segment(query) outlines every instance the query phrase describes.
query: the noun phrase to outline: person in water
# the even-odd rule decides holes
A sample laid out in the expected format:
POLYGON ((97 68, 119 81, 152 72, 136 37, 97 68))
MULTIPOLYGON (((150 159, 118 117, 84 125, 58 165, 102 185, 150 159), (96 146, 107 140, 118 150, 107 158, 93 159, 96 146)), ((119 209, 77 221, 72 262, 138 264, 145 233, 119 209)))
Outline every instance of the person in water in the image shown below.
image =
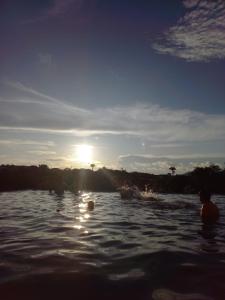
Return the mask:
POLYGON ((142 197, 141 193, 139 189, 136 185, 133 185, 132 188, 133 193, 133 197, 138 199, 142 199, 142 197))
POLYGON ((212 224, 216 222, 219 218, 219 211, 217 206, 211 200, 211 194, 209 191, 205 190, 201 190, 199 193, 200 201, 202 204, 200 215, 204 224, 212 224))
POLYGON ((88 211, 89 210, 94 210, 94 202, 91 200, 89 200, 87 204, 88 211))

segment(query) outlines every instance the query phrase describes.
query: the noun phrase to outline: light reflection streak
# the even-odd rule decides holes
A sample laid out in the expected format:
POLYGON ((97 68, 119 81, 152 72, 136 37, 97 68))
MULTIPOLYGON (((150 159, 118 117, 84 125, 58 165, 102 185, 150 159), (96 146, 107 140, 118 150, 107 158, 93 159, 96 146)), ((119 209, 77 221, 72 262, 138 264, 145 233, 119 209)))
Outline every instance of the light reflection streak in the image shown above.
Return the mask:
POLYGON ((84 223, 86 223, 89 218, 90 220, 90 215, 91 214, 87 213, 88 207, 88 201, 90 198, 90 194, 86 193, 85 193, 81 195, 81 201, 78 205, 79 211, 79 215, 76 217, 75 217, 77 224, 76 223, 73 227, 80 230, 80 229, 84 229, 84 233, 87 234, 90 232, 83 227, 84 223), (82 223, 83 225, 80 224, 82 223))
POLYGON ((80 230, 82 227, 81 225, 74 225, 73 227, 80 230))

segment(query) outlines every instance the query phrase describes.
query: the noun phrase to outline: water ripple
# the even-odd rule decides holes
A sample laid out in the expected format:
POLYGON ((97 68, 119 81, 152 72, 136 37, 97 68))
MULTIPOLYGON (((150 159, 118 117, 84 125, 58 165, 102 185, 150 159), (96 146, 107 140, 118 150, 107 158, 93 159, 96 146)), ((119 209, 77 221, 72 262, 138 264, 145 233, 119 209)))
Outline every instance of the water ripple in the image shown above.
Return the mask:
MULTIPOLYGON (((94 280, 104 281, 105 285, 111 286, 111 282, 123 282, 124 287, 129 280, 141 283, 141 288, 146 285, 141 291, 148 290, 146 295, 150 295, 150 290, 165 291, 170 288, 174 289, 173 280, 179 280, 181 275, 186 281, 179 284, 180 290, 173 292, 185 292, 186 283, 189 279, 195 288, 194 276, 189 273, 190 268, 200 270, 201 280, 198 292, 202 292, 203 286, 208 286, 208 277, 205 270, 213 265, 214 275, 217 280, 215 284, 221 293, 224 292, 222 276, 222 270, 225 270, 225 216, 224 197, 218 196, 213 199, 220 208, 221 214, 220 223, 213 228, 208 229, 201 225, 199 214, 199 205, 196 195, 159 195, 162 201, 146 202, 136 200, 124 201, 116 194, 104 193, 85 193, 77 197, 67 191, 64 196, 59 197, 43 191, 23 191, 23 192, 0 193, 0 202, 1 206, 0 215, 0 283, 9 282, 24 276, 30 278, 35 274, 59 274, 84 274, 88 275, 95 274, 94 280), (88 210, 87 203, 91 199, 96 204, 93 211, 88 210), (97 276, 102 276, 100 280, 97 276)), ((152 294, 155 299, 164 293, 155 292, 152 294)), ((212 295, 212 291, 208 289, 205 294, 212 295)), ((215 294, 214 299, 222 300, 215 294)))

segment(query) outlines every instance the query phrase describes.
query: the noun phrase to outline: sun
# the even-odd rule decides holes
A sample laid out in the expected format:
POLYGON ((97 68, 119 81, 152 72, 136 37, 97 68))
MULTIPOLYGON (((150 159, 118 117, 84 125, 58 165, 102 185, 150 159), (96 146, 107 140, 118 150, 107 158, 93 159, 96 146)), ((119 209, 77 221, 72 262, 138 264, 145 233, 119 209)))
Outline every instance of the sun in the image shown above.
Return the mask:
POLYGON ((93 152, 93 146, 88 145, 84 144, 80 145, 77 145, 76 148, 75 157, 76 161, 80 162, 81 163, 90 163, 92 162, 93 152))

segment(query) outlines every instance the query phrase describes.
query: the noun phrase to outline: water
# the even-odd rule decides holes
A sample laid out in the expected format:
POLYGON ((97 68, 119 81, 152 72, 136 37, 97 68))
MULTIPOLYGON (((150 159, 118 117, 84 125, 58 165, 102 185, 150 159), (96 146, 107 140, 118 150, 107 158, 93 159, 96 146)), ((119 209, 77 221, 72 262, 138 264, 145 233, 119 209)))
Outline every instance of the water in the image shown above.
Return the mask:
POLYGON ((84 193, 78 197, 68 192, 61 197, 42 191, 21 191, 23 192, 0 193, 0 299, 59 299, 63 298, 72 299, 160 299, 164 300, 179 299, 213 299, 220 300, 225 299, 225 198, 221 196, 214 196, 213 200, 219 207, 221 214, 220 221, 216 226, 209 228, 202 226, 199 216, 200 203, 195 195, 158 195, 162 199, 158 201, 122 200, 117 193, 84 193), (91 211, 87 209, 87 203, 90 199, 95 202, 95 208, 91 211))

